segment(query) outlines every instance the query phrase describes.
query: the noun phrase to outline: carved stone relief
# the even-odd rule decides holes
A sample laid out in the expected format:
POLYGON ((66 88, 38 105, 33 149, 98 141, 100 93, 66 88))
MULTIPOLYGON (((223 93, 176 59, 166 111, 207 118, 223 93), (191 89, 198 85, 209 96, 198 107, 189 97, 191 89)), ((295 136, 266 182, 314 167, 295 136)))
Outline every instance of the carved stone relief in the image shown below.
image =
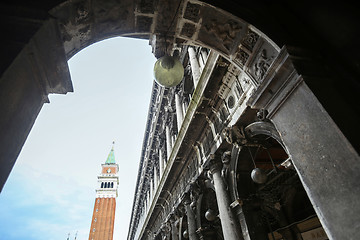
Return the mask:
POLYGON ((255 56, 253 56, 250 64, 246 71, 251 75, 257 84, 261 83, 263 80, 271 65, 278 53, 278 52, 274 47, 267 43, 264 43, 261 47, 254 51, 255 56))
POLYGON ((68 59, 82 48, 95 41, 109 37, 124 34, 122 33, 134 32, 134 22, 133 3, 129 0, 111 0, 107 1, 93 0, 91 1, 76 1, 76 3, 70 4, 64 4, 51 10, 49 13, 58 20, 64 42, 64 46, 68 59))
POLYGON ((133 16, 132 5, 124 1, 116 0, 110 0, 112 1, 100 2, 94 1, 93 4, 94 15, 96 19, 95 29, 97 33, 109 32, 120 33, 128 30, 133 23, 133 16))
POLYGON ((243 45, 250 51, 252 51, 254 47, 255 46, 258 39, 259 39, 259 35, 254 32, 250 30, 249 29, 246 35, 243 39, 242 41, 242 45, 243 45))
POLYGON ((234 47, 239 45, 239 40, 246 27, 243 23, 237 20, 230 18, 226 15, 222 15, 217 12, 211 8, 207 8, 203 7, 202 12, 202 25, 199 31, 198 38, 199 41, 207 44, 218 51, 228 55, 233 51, 234 47))
POLYGON ((225 22, 220 22, 216 19, 211 19, 210 22, 204 25, 204 29, 206 30, 208 34, 215 36, 222 44, 227 50, 230 50, 232 44, 235 38, 237 33, 241 30, 241 26, 236 22, 231 20, 229 20, 225 22))
POLYGON ((270 65, 273 60, 273 56, 271 56, 269 55, 267 50, 265 49, 264 48, 261 52, 259 57, 257 61, 254 65, 254 71, 255 77, 259 80, 263 79, 264 76, 270 66, 270 65))
POLYGON ((186 9, 184 13, 184 18, 194 22, 197 23, 199 21, 200 17, 200 15, 201 5, 195 4, 191 4, 193 3, 188 2, 186 8, 186 9))
POLYGON ((181 9, 182 11, 181 5, 182 1, 179 0, 175 1, 165 1, 159 0, 158 4, 156 5, 158 6, 157 11, 158 11, 156 24, 155 29, 155 33, 162 33, 170 36, 169 37, 169 38, 174 36, 170 35, 173 34, 177 25, 177 16, 178 16, 182 14, 181 9))
POLYGON ((80 24, 88 23, 89 21, 90 12, 90 8, 88 4, 85 2, 80 2, 76 4, 74 4, 75 9, 74 10, 75 18, 74 16, 75 22, 76 22, 80 24))
MULTIPOLYGON (((55 18, 59 21, 59 25, 64 43, 64 48, 67 53, 76 53, 82 45, 86 45, 85 43, 89 40, 91 35, 90 31, 91 29, 90 25, 93 20, 89 3, 86 1, 80 1, 75 4, 65 4, 60 7, 52 9, 49 13, 55 18)), ((67 57, 68 57, 73 54, 68 54, 67 57)))
POLYGON ((240 47, 239 50, 236 54, 235 61, 237 61, 241 66, 245 66, 246 63, 249 58, 249 54, 242 49, 240 47))
POLYGON ((194 35, 196 28, 196 26, 192 24, 188 23, 185 23, 183 26, 182 30, 181 31, 181 35, 185 36, 189 38, 192 38, 193 34, 194 35))

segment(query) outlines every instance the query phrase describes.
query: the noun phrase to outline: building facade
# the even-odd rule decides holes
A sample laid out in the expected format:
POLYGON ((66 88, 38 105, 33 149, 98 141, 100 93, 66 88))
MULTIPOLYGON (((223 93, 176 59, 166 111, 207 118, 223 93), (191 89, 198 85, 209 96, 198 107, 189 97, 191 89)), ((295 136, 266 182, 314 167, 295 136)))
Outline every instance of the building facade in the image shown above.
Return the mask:
MULTIPOLYGON (((291 60, 291 49, 263 43, 260 33, 250 29, 243 40, 244 55, 238 59, 242 67, 238 67, 215 52, 201 47, 186 46, 178 50, 185 70, 183 81, 177 87, 165 88, 154 82, 142 152, 128 236, 128 240, 139 239, 232 239, 335 239, 333 231, 340 223, 329 210, 332 201, 337 202, 340 198, 330 185, 338 179, 318 179, 318 171, 333 171, 338 174, 337 161, 347 155, 352 156, 346 139, 338 133, 334 124, 330 131, 331 119, 306 85, 302 76, 298 74, 291 60), (332 166, 324 166, 323 158, 332 158, 332 166), (339 144, 343 144, 345 148, 339 152, 339 144), (315 145, 322 145, 321 154, 315 145), (330 149, 333 144, 337 145, 336 149, 330 149), (329 125, 321 126, 324 121, 329 125), (298 144, 304 145, 301 149, 298 144)), ((343 198, 354 198, 342 210, 347 212, 357 208, 354 204, 357 194, 347 193, 343 198)), ((347 185, 353 184, 347 180, 341 180, 344 192, 347 185)))
POLYGON ((98 176, 98 187, 96 190, 96 195, 89 236, 89 240, 112 240, 113 238, 114 224, 115 218, 116 202, 119 180, 118 174, 119 168, 115 161, 114 149, 113 146, 105 163, 101 165, 101 172, 98 176))

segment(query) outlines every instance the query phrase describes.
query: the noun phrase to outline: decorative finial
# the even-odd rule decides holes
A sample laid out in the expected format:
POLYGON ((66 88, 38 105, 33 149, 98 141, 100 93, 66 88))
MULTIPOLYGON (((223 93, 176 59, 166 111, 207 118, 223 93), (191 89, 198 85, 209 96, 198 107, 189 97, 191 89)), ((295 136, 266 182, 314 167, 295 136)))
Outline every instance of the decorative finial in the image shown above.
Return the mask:
POLYGON ((114 142, 113 140, 112 145, 113 143, 112 150, 114 150, 115 141, 114 142))

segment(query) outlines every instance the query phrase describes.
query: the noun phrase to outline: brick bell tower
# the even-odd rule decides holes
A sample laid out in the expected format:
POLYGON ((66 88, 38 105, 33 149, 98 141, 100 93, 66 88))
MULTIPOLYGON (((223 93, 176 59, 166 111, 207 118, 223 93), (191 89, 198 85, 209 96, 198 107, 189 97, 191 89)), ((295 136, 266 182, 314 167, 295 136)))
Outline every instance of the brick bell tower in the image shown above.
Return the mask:
POLYGON ((112 240, 113 238, 114 225, 116 204, 117 190, 119 182, 118 172, 119 168, 115 161, 114 150, 114 143, 105 163, 101 165, 102 167, 101 173, 98 177, 99 186, 96 190, 96 197, 94 207, 93 214, 89 236, 89 240, 112 240))

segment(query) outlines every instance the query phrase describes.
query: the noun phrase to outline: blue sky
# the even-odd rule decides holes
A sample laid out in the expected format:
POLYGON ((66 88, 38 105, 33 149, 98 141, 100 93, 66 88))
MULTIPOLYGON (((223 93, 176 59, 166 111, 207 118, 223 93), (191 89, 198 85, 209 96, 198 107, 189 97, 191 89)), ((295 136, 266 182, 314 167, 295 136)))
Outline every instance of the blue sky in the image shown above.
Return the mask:
POLYGON ((130 217, 137 173, 153 79, 153 66, 156 60, 147 41, 127 38, 112 38, 92 45, 75 55, 69 62, 69 66, 75 91, 66 95, 50 95, 50 104, 45 104, 35 123, 0 196, 0 240, 38 239, 36 240, 66 240, 69 232, 72 240, 78 230, 78 240, 88 239, 97 183, 97 177, 101 169, 101 164, 105 162, 114 140, 115 142, 115 158, 120 167, 119 178, 120 182, 116 213, 114 239, 119 240, 126 239, 130 217))

